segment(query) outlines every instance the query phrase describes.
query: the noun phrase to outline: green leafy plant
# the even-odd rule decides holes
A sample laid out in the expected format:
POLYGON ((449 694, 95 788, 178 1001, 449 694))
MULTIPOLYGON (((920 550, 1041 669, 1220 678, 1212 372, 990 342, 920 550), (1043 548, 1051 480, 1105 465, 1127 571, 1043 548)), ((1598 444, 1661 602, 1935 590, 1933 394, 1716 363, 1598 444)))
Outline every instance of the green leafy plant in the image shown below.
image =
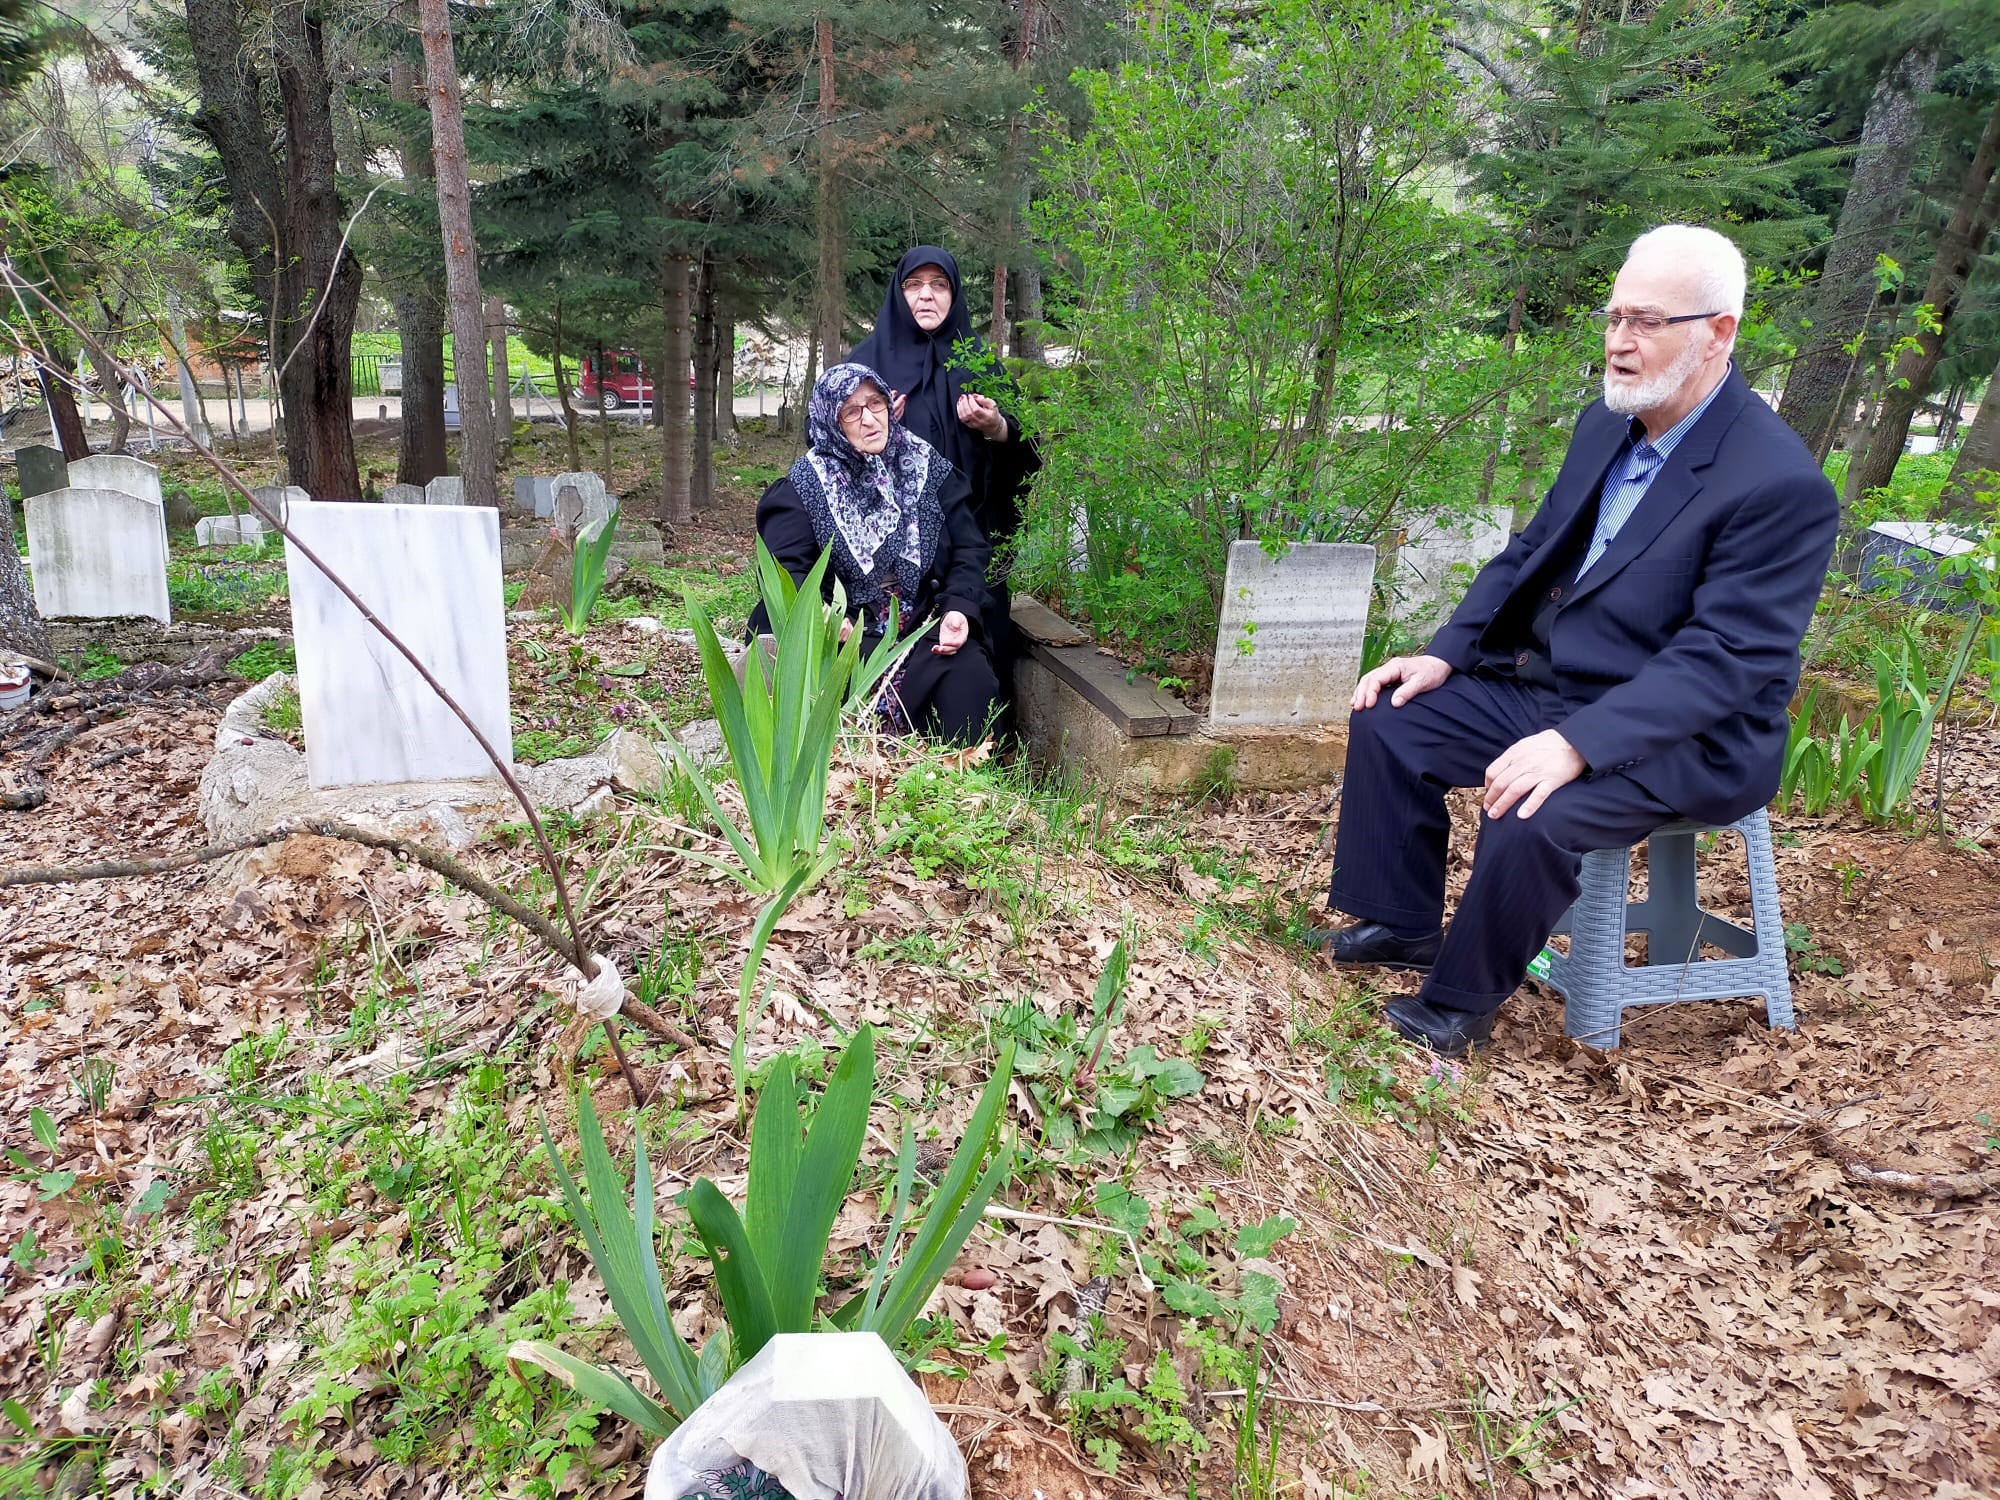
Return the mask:
POLYGON ((610 552, 616 530, 615 517, 606 521, 593 539, 574 545, 571 555, 571 586, 569 602, 559 605, 563 625, 571 635, 584 635, 604 584, 610 552))
POLYGON ((1906 627, 1896 652, 1877 647, 1874 658, 1879 703, 1871 721, 1880 749, 1867 763, 1861 786, 1861 810, 1873 821, 1889 822, 1906 811, 1930 747, 1937 719, 1970 658, 1976 632, 1972 627, 1964 631, 1942 681, 1934 689, 1921 651, 1906 627))
POLYGON ((570 1173, 544 1124, 544 1137, 561 1192, 620 1321, 660 1394, 656 1401, 615 1370, 593 1365, 545 1342, 521 1341, 508 1354, 555 1374, 585 1399, 664 1437, 778 1333, 807 1332, 823 1322, 842 1330, 875 1332, 893 1347, 902 1338, 1012 1169, 1012 1152, 997 1141, 1014 1059, 1004 1052, 937 1187, 916 1212, 916 1141, 905 1125, 881 1252, 861 1286, 827 1315, 819 1307, 829 1236, 856 1173, 875 1086, 874 1033, 864 1026, 847 1045, 803 1134, 794 1059, 780 1056, 759 1096, 752 1132, 745 1204, 741 1212, 705 1177, 687 1194, 688 1217, 709 1255, 726 1322, 697 1355, 670 1321, 657 1253, 653 1179, 642 1137, 637 1144, 630 1203, 586 1090, 578 1099, 579 1135, 587 1196, 570 1173))

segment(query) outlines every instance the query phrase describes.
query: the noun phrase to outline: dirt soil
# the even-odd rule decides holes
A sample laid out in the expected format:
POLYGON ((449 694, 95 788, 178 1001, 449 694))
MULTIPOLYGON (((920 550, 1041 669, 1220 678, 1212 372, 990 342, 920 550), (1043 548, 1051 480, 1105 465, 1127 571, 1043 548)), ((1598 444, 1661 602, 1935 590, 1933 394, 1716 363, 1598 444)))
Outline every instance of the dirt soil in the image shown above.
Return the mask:
MULTIPOLYGON (((748 1042, 753 1061, 875 1021, 893 1041, 897 1089, 948 1145, 970 1109, 995 1012, 1025 997, 1047 1016, 1082 1013, 1118 936, 1132 941, 1132 978, 1111 1054, 1146 1044, 1199 1063, 1202 1091, 1165 1105, 1131 1156, 1040 1163, 1008 1198, 1023 1211, 1102 1224, 1113 1203, 1143 1204, 1148 1255, 1186 1243, 1221 1297, 1268 1272, 1282 1287, 1269 1357, 1286 1495, 1976 1497, 2000 1494, 2000 1197, 1973 1185, 2000 1164, 2000 741, 1968 729, 1947 790, 1964 847, 1842 820, 1776 822, 1799 1030, 1774 1034, 1749 1002, 1661 1007, 1627 1019, 1623 1048, 1604 1054, 1563 1039, 1559 1003, 1529 987, 1509 1005, 1492 1048, 1466 1069, 1385 1047, 1369 1023, 1381 996, 1264 932, 1323 886, 1338 787, 1168 811, 1081 805, 1076 843, 1044 869, 1028 919, 958 874, 921 869, 872 816, 912 763, 879 747, 835 774, 836 824, 855 844, 838 873, 781 920, 765 964, 778 998, 748 1042), (1298 1227, 1257 1257, 1230 1248, 1235 1228, 1284 1216, 1298 1227), (1849 1166, 1929 1174, 1913 1192, 1856 1176, 1849 1166)), ((305 839, 206 871, 0 891, 0 1132, 13 1160, 0 1200, 0 1394, 37 1435, 6 1450, 3 1494, 269 1494, 283 1454, 318 1444, 312 1497, 454 1496, 473 1421, 418 1462, 385 1458, 396 1386, 386 1371, 310 1432, 286 1415, 325 1373, 316 1354, 345 1315, 364 1248, 394 1257, 413 1229, 386 1195, 329 1218, 270 1155, 202 1236, 187 1211, 219 1172, 203 1132, 240 1088, 242 1045, 287 1024, 297 1050, 255 1088, 275 1097, 305 1072, 402 1085, 419 1119, 446 1121, 483 1058, 506 1065, 511 1129, 525 1150, 579 1068, 608 1120, 624 1121, 623 1086, 568 1018, 560 963, 427 873, 381 853, 305 839), (403 1009, 353 1043, 367 965, 388 966, 403 1009), (100 1105, 78 1081, 113 1065, 100 1105), (51 1152, 31 1127, 38 1108, 58 1132, 51 1152)), ((1234 1398, 1204 1393, 1165 1287, 1147 1288, 1120 1233, 1016 1219, 977 1235, 941 1297, 961 1330, 960 1377, 926 1376, 985 1497, 1228 1496, 1234 1398), (1091 1464, 1047 1389, 1050 1333, 1075 1327, 1077 1292, 1100 1276, 1129 1381, 1170 1349, 1211 1452, 1115 1428, 1129 1456, 1114 1478, 1091 1464)), ((685 1128, 658 1165, 671 1192, 705 1171, 734 1197, 746 1167, 726 1072, 738 969, 756 907, 734 884, 688 859, 669 810, 630 802, 570 849, 598 944, 634 975, 669 934, 697 935, 709 959, 676 1015, 691 1045, 644 1050, 647 1082, 677 1099, 685 1128)), ((50 802, 0 822, 0 867, 199 846, 195 799, 215 716, 194 708, 139 712, 90 729, 49 764, 50 802)), ((585 1325, 607 1315, 574 1238, 534 1215, 503 1249, 509 1298, 562 1283, 585 1325)), ((582 1437, 590 1459, 559 1486, 524 1473, 509 1493, 636 1494, 644 1455, 632 1430, 608 1419, 582 1437)), ((670 1295, 690 1334, 714 1324, 698 1263, 682 1258, 670 1295)), ((546 898, 523 851, 503 841, 475 853, 485 872, 546 898)), ((1717 909, 1748 914, 1743 872, 1705 860, 1704 893, 1717 909)), ((843 1257, 879 1233, 859 1196, 835 1231, 843 1257)), ((636 1369, 615 1332, 576 1345, 636 1369)), ((1043 1121, 1017 1085, 1013 1121, 1031 1138, 1043 1121)), ((513 1192, 552 1192, 531 1155, 513 1192)), ((892 1151, 894 1119, 881 1113, 868 1157, 892 1151)), ((968 780, 964 817, 996 804, 968 780)))

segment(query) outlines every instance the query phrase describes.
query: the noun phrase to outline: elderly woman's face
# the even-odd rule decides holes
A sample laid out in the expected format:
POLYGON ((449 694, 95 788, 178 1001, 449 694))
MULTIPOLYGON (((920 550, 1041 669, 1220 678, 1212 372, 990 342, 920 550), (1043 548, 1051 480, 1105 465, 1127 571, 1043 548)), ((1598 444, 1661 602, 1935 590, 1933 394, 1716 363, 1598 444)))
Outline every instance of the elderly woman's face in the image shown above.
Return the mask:
POLYGON ((941 267, 927 264, 916 267, 900 284, 914 319, 927 332, 934 331, 946 319, 952 304, 952 289, 950 279, 941 267))
POLYGON ((870 455, 882 453, 887 446, 890 427, 889 405, 886 396, 872 383, 864 382, 842 405, 838 414, 838 420, 843 433, 858 451, 870 455))

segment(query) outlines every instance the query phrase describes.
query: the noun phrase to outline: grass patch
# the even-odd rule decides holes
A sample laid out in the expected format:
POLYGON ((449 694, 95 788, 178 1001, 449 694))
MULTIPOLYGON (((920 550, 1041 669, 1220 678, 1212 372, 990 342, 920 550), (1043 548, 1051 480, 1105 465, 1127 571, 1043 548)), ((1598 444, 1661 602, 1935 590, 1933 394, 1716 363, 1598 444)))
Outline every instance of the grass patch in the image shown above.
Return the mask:
POLYGON ((288 686, 265 706, 262 715, 263 724, 275 733, 286 736, 301 734, 303 729, 301 704, 296 684, 288 686))
POLYGON ((253 683, 260 682, 276 672, 296 673, 297 667, 295 651, 291 645, 272 641, 261 642, 232 659, 229 664, 231 671, 244 680, 253 683))
POLYGON ((272 560, 278 554, 276 546, 226 548, 220 555, 208 554, 170 559, 166 570, 170 603, 176 615, 222 615, 260 611, 274 599, 288 595, 288 582, 283 565, 272 560))

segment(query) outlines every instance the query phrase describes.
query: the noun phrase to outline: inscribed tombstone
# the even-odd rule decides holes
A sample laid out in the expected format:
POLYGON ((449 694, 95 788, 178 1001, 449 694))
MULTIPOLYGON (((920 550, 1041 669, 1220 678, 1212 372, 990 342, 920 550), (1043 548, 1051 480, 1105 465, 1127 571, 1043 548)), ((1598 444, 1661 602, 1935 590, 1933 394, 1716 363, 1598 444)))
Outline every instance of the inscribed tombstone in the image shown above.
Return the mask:
POLYGON ((386 486, 381 495, 381 504, 399 504, 422 505, 427 503, 427 494, 424 486, 405 483, 397 483, 386 486))
POLYGON ((1373 546, 1308 542, 1273 560, 1256 541, 1231 543, 1217 642, 1209 713, 1211 727, 1309 727, 1345 723, 1360 664, 1375 563, 1373 546))
POLYGON ((461 506, 465 504, 463 477, 455 475, 441 475, 431 479, 425 486, 425 504, 436 505, 461 506))
POLYGON ((172 619, 166 585, 167 545, 159 505, 122 490, 85 487, 67 487, 29 497, 25 507, 33 585, 38 609, 45 618, 100 618, 149 617, 165 625, 172 619))
MULTIPOLYGON (((291 528, 415 652, 504 758, 512 758, 498 516, 496 508, 318 502, 294 512, 291 528)), ((485 777, 495 773, 483 750, 443 701, 298 549, 287 544, 287 567, 310 785, 319 787, 485 777)))
POLYGON ((1483 506, 1464 516, 1417 518, 1408 525, 1394 564, 1389 612, 1395 620, 1422 625, 1434 624, 1448 614, 1474 575, 1505 548, 1511 537, 1512 506, 1483 506))
POLYGON ((561 472, 551 482, 552 495, 557 503, 554 513, 559 519, 563 514, 560 503, 564 488, 574 489, 581 503, 575 531, 577 541, 587 543, 595 540, 603 528, 614 516, 618 507, 617 498, 608 496, 603 479, 593 472, 561 472))
POLYGON ((67 463, 60 449, 44 445, 28 445, 18 449, 15 455, 22 497, 67 487, 70 483, 67 463))

